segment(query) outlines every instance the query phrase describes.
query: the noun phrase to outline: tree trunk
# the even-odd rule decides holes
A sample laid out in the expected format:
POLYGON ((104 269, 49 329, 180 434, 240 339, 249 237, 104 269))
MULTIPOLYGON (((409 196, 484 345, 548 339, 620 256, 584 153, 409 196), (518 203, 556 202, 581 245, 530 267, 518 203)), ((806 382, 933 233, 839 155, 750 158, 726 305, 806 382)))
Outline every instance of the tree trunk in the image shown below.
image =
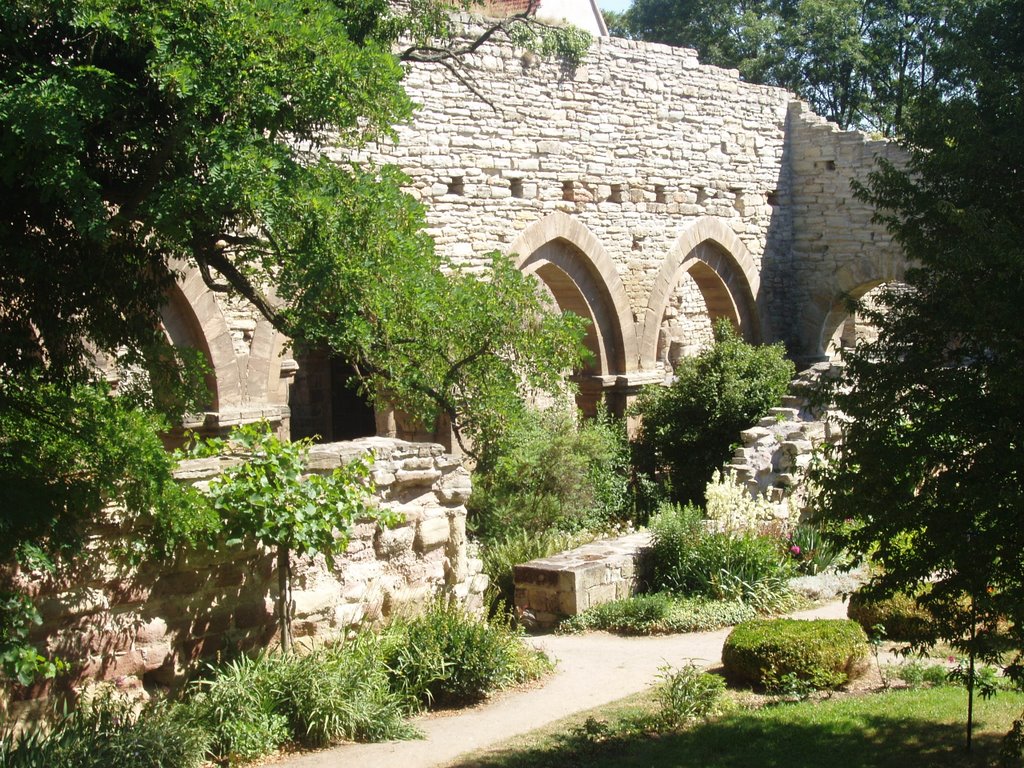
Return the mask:
POLYGON ((279 544, 277 554, 278 586, 279 586, 277 606, 282 651, 288 654, 291 650, 292 642, 290 621, 291 617, 291 578, 289 548, 279 544))

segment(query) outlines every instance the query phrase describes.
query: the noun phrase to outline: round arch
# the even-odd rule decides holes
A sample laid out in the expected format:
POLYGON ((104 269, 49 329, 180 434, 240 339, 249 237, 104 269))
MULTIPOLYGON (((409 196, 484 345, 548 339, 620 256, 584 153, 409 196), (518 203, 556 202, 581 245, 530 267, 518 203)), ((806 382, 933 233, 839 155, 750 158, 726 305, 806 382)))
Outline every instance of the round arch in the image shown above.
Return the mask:
POLYGON ((757 311, 756 300, 760 287, 760 275, 744 244, 725 224, 711 217, 703 217, 682 233, 666 256, 652 288, 645 314, 640 346, 640 359, 643 367, 653 367, 656 361, 658 338, 662 319, 671 297, 683 273, 690 273, 706 302, 711 319, 727 318, 737 327, 744 338, 752 342, 760 342, 763 333, 761 320, 757 311))
POLYGON ((535 274, 545 285, 561 309, 573 311, 592 321, 587 342, 598 358, 599 374, 607 376, 637 371, 639 357, 635 326, 624 286, 611 258, 600 242, 582 223, 562 212, 555 212, 526 228, 507 250, 514 255, 516 267, 528 274, 535 274))
POLYGON ((906 265, 903 259, 885 254, 878 254, 873 258, 856 261, 844 266, 835 273, 832 286, 813 299, 806 314, 802 334, 802 346, 815 359, 826 359, 829 355, 829 345, 839 328, 850 315, 849 303, 858 301, 875 288, 887 283, 896 283, 905 281, 906 265))

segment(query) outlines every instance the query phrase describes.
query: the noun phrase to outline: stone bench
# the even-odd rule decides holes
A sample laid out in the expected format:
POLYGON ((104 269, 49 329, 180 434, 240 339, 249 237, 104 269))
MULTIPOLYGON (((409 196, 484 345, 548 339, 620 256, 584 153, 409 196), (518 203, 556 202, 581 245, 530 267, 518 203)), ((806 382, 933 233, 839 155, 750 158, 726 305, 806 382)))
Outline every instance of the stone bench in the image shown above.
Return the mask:
POLYGON ((548 627, 565 617, 582 612, 594 606, 637 594, 647 579, 651 536, 645 531, 613 539, 599 540, 553 556, 534 560, 514 567, 515 603, 517 612, 528 626, 548 627))

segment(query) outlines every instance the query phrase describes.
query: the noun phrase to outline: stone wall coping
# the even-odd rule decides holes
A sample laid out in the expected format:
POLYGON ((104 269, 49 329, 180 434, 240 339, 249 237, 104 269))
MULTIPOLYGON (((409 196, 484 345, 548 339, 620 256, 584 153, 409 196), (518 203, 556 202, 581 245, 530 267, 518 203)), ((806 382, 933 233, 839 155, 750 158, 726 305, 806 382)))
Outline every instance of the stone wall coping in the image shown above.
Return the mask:
POLYGON ((549 557, 536 559, 516 567, 548 570, 567 571, 592 567, 626 558, 634 558, 639 550, 649 547, 651 543, 651 533, 645 530, 617 538, 601 539, 549 557))

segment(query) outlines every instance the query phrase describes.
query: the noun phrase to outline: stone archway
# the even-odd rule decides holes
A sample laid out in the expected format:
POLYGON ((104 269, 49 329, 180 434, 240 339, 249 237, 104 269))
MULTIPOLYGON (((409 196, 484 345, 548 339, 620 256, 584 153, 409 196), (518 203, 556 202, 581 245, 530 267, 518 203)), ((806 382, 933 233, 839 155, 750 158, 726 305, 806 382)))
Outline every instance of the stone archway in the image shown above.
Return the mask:
POLYGON ((510 247, 517 267, 526 273, 536 275, 559 309, 573 312, 591 321, 585 341, 594 361, 577 375, 581 392, 580 407, 588 415, 596 413, 597 402, 604 394, 612 411, 622 412, 625 400, 614 390, 629 374, 638 370, 639 357, 635 325, 624 286, 611 258, 597 239, 584 225, 565 213, 555 212, 527 228, 510 247))
POLYGON ((640 357, 643 368, 656 367, 663 320, 673 294, 684 279, 692 280, 699 292, 711 322, 723 317, 730 321, 748 342, 760 342, 764 333, 756 302, 760 286, 759 272, 741 240, 725 225, 716 219, 705 216, 681 234, 667 255, 652 288, 645 314, 640 347, 640 357))
POLYGON ((196 269, 177 261, 170 266, 182 276, 168 293, 167 301, 161 309, 161 320, 167 334, 174 346, 196 348, 203 352, 211 367, 211 411, 220 411, 226 408, 241 406, 244 400, 244 378, 238 362, 229 328, 223 312, 196 269))
POLYGON ((872 340, 876 335, 876 329, 855 310, 851 312, 851 307, 860 304, 865 304, 872 309, 880 308, 878 302, 883 291, 904 286, 901 282, 879 280, 859 286, 850 293, 838 300, 831 311, 826 316, 822 325, 818 346, 821 353, 831 359, 839 358, 841 350, 854 347, 858 343, 872 340))
POLYGON ((851 316, 850 303, 859 301, 872 291, 886 284, 902 283, 905 279, 906 265, 902 257, 878 252, 874 258, 856 261, 844 266, 834 274, 832 286, 823 290, 814 298, 805 314, 805 321, 801 333, 803 349, 808 351, 811 360, 824 360, 830 357, 830 346, 837 337, 842 344, 843 326, 851 316))
POLYGON ((290 379, 294 374, 294 361, 287 358, 286 339, 264 318, 258 317, 250 334, 243 333, 235 340, 223 307, 203 280, 198 270, 183 261, 173 261, 170 266, 178 276, 161 309, 161 324, 174 346, 198 349, 205 355, 211 369, 207 382, 211 397, 201 421, 186 423, 188 427, 209 432, 221 432, 237 424, 261 420, 268 420, 280 434, 287 437, 289 431, 287 401, 290 379), (246 345, 244 349, 235 348, 241 344, 246 345))

